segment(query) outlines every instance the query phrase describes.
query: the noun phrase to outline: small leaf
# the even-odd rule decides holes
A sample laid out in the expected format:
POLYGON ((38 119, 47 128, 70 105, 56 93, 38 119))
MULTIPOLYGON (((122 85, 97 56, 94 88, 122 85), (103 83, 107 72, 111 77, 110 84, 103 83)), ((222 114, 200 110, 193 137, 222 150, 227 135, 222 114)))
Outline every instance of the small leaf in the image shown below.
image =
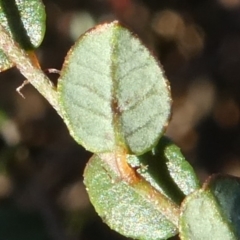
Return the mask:
POLYGON ((137 154, 141 154, 151 149, 158 141, 164 130, 169 118, 171 101, 168 85, 156 60, 135 36, 117 22, 101 25, 85 34, 78 41, 68 54, 62 70, 58 87, 59 96, 64 119, 72 135, 78 143, 82 144, 87 149, 96 153, 114 151, 120 147, 131 153, 137 154))
POLYGON ((180 148, 174 144, 169 140, 165 139, 165 142, 164 139, 160 143, 164 149, 164 154, 167 160, 166 164, 169 172, 171 176, 175 182, 184 194, 187 195, 200 188, 200 184, 198 179, 192 167, 182 154, 180 148))
MULTIPOLYGON (((28 51, 38 47, 41 43, 43 39, 45 32, 45 22, 46 18, 45 9, 43 3, 39 0, 29 0, 25 1, 13 0, 0 0, 0 22, 3 27, 9 32, 12 37, 24 50, 28 51)), ((4 53, 0 50, 0 71, 3 71, 15 65, 9 61, 4 53)))
POLYGON ((239 205, 240 199, 240 179, 235 177, 214 176, 209 179, 202 189, 199 190, 188 196, 184 201, 181 208, 180 227, 180 231, 181 239, 185 240, 189 239, 200 240, 204 239, 233 240, 240 239, 240 209, 239 205))
POLYGON ((156 147, 155 147, 150 151, 138 157, 132 155, 129 159, 129 163, 132 167, 137 168, 137 172, 147 180, 154 187, 159 191, 168 196, 172 200, 178 204, 181 203, 185 196, 196 190, 200 187, 199 182, 190 164, 186 161, 179 148, 170 140, 164 136, 160 140, 156 147))
POLYGON ((138 190, 121 180, 121 177, 114 172, 101 158, 96 155, 94 155, 88 163, 84 173, 84 181, 91 201, 97 212, 102 218, 111 228, 124 235, 135 239, 152 240, 168 238, 177 234, 177 229, 159 210, 155 202, 150 193, 147 198, 141 195, 138 190))

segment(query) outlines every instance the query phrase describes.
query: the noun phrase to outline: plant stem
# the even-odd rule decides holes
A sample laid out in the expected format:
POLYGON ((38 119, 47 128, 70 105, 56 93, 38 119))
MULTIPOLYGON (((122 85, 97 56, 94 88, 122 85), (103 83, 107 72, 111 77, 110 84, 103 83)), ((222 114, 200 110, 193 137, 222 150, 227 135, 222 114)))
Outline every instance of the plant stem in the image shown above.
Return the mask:
POLYGON ((141 176, 136 173, 134 169, 130 167, 127 162, 127 155, 120 157, 121 153, 106 153, 102 154, 99 154, 100 159, 104 161, 109 167, 113 171, 118 175, 120 179, 130 186, 140 195, 149 202, 170 221, 178 228, 178 223, 180 212, 179 206, 176 204, 162 193, 158 191, 147 181, 141 176))
POLYGON ((143 178, 137 183, 132 184, 132 186, 135 190, 137 192, 145 198, 154 205, 159 211, 160 212, 178 228, 178 223, 180 214, 180 210, 178 206, 173 201, 168 198, 163 194, 155 189, 155 188, 151 186, 151 184, 144 179, 143 178))
POLYGON ((38 65, 38 62, 29 56, 27 52, 22 49, 12 38, 7 32, 0 24, 0 47, 7 56, 16 66, 20 71, 33 86, 43 95, 58 113, 61 117, 61 112, 59 106, 57 98, 57 92, 49 79, 43 72, 38 65))

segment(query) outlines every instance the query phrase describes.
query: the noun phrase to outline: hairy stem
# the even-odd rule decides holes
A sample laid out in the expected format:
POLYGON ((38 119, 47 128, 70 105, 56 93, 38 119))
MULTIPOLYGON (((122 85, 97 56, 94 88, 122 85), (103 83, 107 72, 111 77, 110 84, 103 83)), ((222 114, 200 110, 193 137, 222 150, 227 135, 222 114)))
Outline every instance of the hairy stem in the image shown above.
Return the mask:
POLYGON ((20 71, 33 86, 43 95, 58 113, 61 117, 61 114, 57 98, 57 92, 49 79, 43 72, 40 68, 37 61, 32 57, 17 44, 0 24, 0 47, 7 56, 16 66, 20 71))
POLYGON ((100 159, 106 163, 110 168, 113 171, 118 175, 120 180, 125 182, 134 189, 137 193, 150 202, 154 205, 159 212, 160 212, 178 228, 178 223, 180 212, 179 206, 176 204, 162 193, 158 191, 147 181, 141 176, 136 173, 134 169, 129 166, 127 162, 127 155, 120 157, 119 154, 105 153, 103 154, 99 154, 100 159), (115 158, 120 158, 119 161, 115 161, 114 162, 115 158), (128 165, 128 167, 125 166, 128 165))

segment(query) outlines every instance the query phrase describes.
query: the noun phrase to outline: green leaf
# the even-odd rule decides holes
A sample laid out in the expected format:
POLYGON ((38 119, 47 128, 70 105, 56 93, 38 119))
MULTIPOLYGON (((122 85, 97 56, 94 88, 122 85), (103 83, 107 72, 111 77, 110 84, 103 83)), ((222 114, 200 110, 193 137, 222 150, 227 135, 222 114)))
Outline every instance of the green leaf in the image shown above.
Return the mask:
POLYGON ((240 179, 235 177, 223 176, 216 175, 210 178, 205 184, 203 188, 188 196, 183 203, 181 208, 180 227, 181 240, 189 239, 200 240, 204 239, 209 240, 213 239, 224 240, 235 240, 240 239, 240 209, 239 205, 240 199, 240 179))
POLYGON ((192 167, 182 154, 180 148, 167 139, 163 139, 160 143, 160 148, 164 149, 164 154, 167 160, 166 162, 168 170, 171 176, 174 181, 185 195, 188 195, 194 191, 200 188, 200 184, 198 179, 192 167))
POLYGON ((155 188, 167 196, 172 200, 178 204, 181 203, 185 196, 196 190, 200 187, 199 182, 191 165, 186 161, 179 148, 170 140, 164 136, 160 140, 156 147, 155 147, 150 151, 138 157, 132 155, 129 159, 129 163, 132 167, 137 168, 137 172, 147 180, 155 188))
MULTIPOLYGON (((38 0, 0 0, 0 21, 1 25, 5 28, 13 38, 24 50, 28 51, 38 47, 41 43, 43 39, 45 32, 45 22, 46 18, 45 9, 42 1, 38 0)), ((8 60, 6 55, 0 50, 0 71, 5 70, 15 65, 8 60)))
POLYGON ((152 240, 168 238, 177 234, 177 228, 162 214, 157 205, 158 200, 153 197, 150 192, 146 195, 141 194, 140 187, 136 188, 123 181, 119 175, 104 161, 95 154, 88 163, 84 173, 84 181, 91 201, 97 212, 110 227, 121 234, 135 239, 152 240))
POLYGON ((142 43, 132 33, 117 22, 101 25, 90 31, 80 38, 67 55, 61 74, 58 87, 59 97, 65 122, 75 140, 89 150, 96 153, 105 152, 110 152, 120 148, 125 149, 128 153, 141 154, 151 149, 157 142, 164 131, 169 118, 171 101, 168 85, 156 60, 142 43))

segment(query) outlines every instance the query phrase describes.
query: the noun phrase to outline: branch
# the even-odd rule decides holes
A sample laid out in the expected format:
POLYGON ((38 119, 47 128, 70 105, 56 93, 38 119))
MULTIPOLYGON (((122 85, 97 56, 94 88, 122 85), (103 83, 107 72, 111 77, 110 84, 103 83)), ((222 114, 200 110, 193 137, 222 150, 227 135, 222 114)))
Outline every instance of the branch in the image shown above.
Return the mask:
POLYGON ((0 47, 7 56, 16 66, 20 71, 33 86, 43 95, 58 113, 61 117, 61 113, 57 98, 57 92, 55 88, 49 79, 43 72, 38 65, 38 63, 33 58, 29 56, 27 52, 22 49, 12 38, 7 32, 0 24, 0 47))

